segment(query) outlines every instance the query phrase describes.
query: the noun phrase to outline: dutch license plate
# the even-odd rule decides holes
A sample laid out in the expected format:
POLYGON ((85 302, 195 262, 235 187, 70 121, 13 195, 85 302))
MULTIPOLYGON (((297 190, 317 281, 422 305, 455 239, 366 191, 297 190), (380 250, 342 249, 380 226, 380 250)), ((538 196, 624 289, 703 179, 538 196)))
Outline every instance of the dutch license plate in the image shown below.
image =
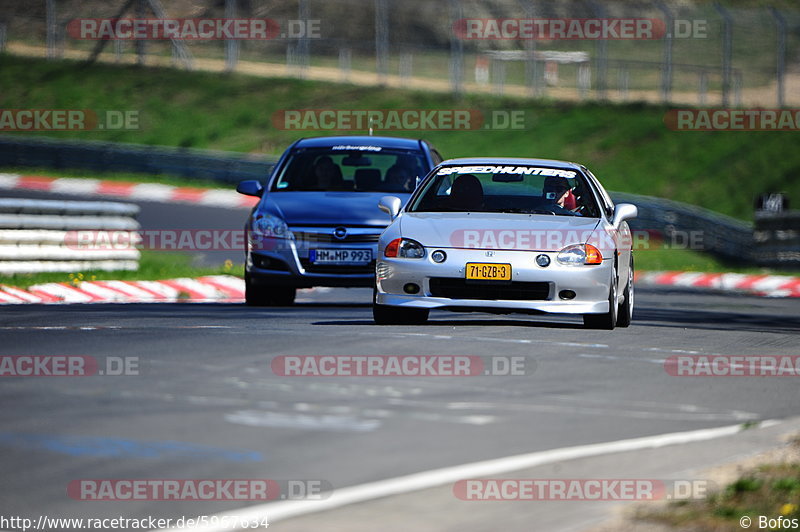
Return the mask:
POLYGON ((511 264, 481 263, 466 263, 466 279, 481 280, 511 280, 511 264))
POLYGON ((309 259, 312 264, 367 264, 372 260, 372 251, 368 249, 311 249, 309 252, 309 259))

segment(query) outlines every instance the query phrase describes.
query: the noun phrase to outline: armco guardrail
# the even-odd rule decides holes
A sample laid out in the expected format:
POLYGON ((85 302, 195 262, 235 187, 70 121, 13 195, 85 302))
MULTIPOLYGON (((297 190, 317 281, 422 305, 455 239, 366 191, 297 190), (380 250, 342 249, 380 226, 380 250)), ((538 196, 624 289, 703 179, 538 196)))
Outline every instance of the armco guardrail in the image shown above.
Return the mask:
POLYGON ((0 198, 0 274, 34 273, 41 272, 75 272, 89 270, 113 271, 122 270, 137 270, 140 252, 134 248, 115 249, 111 247, 100 249, 82 249, 78 246, 69 244, 74 240, 69 238, 70 232, 100 230, 136 231, 141 228, 136 219, 140 208, 133 204, 109 202, 64 201, 0 198))
POLYGON ((759 264, 767 265, 790 266, 796 267, 800 266, 800 211, 785 211, 776 213, 764 212, 757 212, 755 219, 754 242, 754 259, 759 264))
POLYGON ((0 166, 13 167, 38 167, 62 169, 90 170, 108 172, 131 172, 153 174, 163 174, 231 183, 249 179, 264 180, 269 174, 275 162, 273 158, 262 156, 250 156, 239 153, 106 142, 61 140, 62 139, 30 138, 13 135, 0 135, 0 166))
POLYGON ((692 249, 709 252, 724 258, 740 262, 753 262, 753 227, 748 223, 699 207, 660 198, 623 193, 611 192, 612 199, 616 202, 625 202, 637 205, 639 212, 638 217, 628 223, 634 231, 645 232, 648 237, 661 238, 669 247, 692 249))

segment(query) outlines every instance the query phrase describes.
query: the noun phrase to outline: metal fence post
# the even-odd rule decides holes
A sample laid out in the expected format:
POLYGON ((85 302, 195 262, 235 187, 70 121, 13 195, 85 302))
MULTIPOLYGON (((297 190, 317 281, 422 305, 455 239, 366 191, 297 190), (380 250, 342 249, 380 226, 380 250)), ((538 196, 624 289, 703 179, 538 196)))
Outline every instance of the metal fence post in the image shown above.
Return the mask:
POLYGON ((728 106, 730 101, 731 77, 732 45, 732 19, 729 13, 724 7, 717 3, 713 5, 723 19, 723 42, 722 65, 722 106, 728 106))
MULTIPOLYGON (((225 52, 226 56, 225 67, 226 71, 231 72, 235 70, 238 59, 239 45, 238 40, 232 39, 226 39, 225 44, 225 52)), ((237 10, 236 0, 225 0, 225 19, 235 19, 237 10)))
POLYGON ((399 75, 401 79, 401 83, 405 86, 407 86, 412 76, 413 70, 413 54, 408 52, 400 53, 399 66, 399 75))
POLYGON ((622 101, 627 101, 629 94, 629 72, 626 66, 621 66, 618 71, 618 88, 619 96, 622 101))
POLYGON ((57 34, 58 28, 57 23, 56 0, 46 0, 46 57, 51 60, 57 58, 57 34))
POLYGON ((351 72, 352 52, 351 48, 341 48, 339 51, 339 67, 341 72, 341 76, 343 81, 349 81, 351 72))
MULTIPOLYGON (((531 96, 540 96, 540 88, 538 84, 538 66, 536 60, 536 39, 528 39, 524 42, 527 55, 525 62, 525 83, 531 96)), ((535 8, 533 0, 528 1, 524 0, 520 0, 523 4, 526 18, 531 19, 535 18, 535 8)))
POLYGON ((700 106, 706 106, 707 82, 708 77, 706 71, 701 71, 699 78, 698 101, 700 106))
POLYGON ((742 103, 743 76, 741 71, 737 69, 733 73, 732 77, 733 81, 733 103, 734 107, 740 107, 742 103))
POLYGON ((588 95, 588 92, 591 86, 591 69, 588 61, 578 63, 577 74, 577 83, 579 98, 584 101, 588 95))
MULTIPOLYGON (((137 57, 137 64, 141 66, 145 65, 146 51, 146 40, 137 39, 135 42, 136 53, 137 57)), ((145 5, 146 0, 137 0, 135 3, 135 18, 140 19, 146 18, 145 5)))
MULTIPOLYGON (((310 64, 310 41, 306 31, 300 39, 299 37, 294 53, 295 63, 299 69, 300 78, 305 78, 307 69, 310 64)), ((298 19, 306 24, 310 17, 310 13, 308 0, 299 0, 298 7, 298 19)))
MULTIPOLYGON (((597 99, 604 100, 606 97, 607 73, 607 41, 602 37, 596 41, 596 93, 597 99)), ((601 18, 606 18, 605 8, 602 5, 592 1, 590 5, 596 17, 601 18)))
POLYGON ((456 34, 455 25, 463 16, 462 7, 459 0, 450 0, 449 4, 451 21, 450 28, 451 35, 450 40, 450 77, 452 94, 460 95, 462 91, 463 67, 463 43, 460 37, 456 34))
POLYGON ((671 95, 673 72, 673 62, 672 58, 673 46, 673 32, 675 24, 672 13, 662 0, 659 0, 658 7, 665 16, 666 32, 664 39, 664 43, 661 84, 661 93, 663 102, 667 103, 670 101, 671 95))
POLYGON ((123 48, 123 41, 120 39, 116 39, 114 42, 114 46, 115 62, 118 63, 122 60, 121 59, 123 48))
POLYGON ((777 98, 777 104, 778 108, 783 108, 785 104, 785 65, 786 45, 787 25, 786 20, 782 13, 773 7, 769 7, 770 11, 776 22, 777 28, 776 59, 777 98))
POLYGON ((493 81, 494 89, 494 93, 498 95, 503 95, 506 75, 506 61, 499 57, 493 57, 491 60, 491 77, 493 81))
POLYGON ((375 0, 374 4, 375 8, 375 40, 376 62, 376 69, 381 82, 385 83, 388 72, 389 34, 388 7, 387 0, 375 0))

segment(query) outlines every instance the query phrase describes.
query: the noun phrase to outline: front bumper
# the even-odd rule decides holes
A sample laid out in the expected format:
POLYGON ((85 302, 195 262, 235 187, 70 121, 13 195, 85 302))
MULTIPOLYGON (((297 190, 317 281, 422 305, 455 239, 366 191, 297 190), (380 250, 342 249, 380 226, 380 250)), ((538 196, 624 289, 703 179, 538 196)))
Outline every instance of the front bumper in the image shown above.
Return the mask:
POLYGON ((550 313, 587 314, 608 312, 610 286, 614 260, 610 258, 598 265, 566 266, 556 262, 556 253, 532 251, 495 251, 493 256, 487 258, 482 250, 442 248, 447 254, 447 261, 437 264, 430 259, 430 250, 423 259, 402 259, 381 257, 377 264, 377 304, 410 308, 527 311, 550 313), (512 264, 512 282, 494 281, 464 281, 467 262, 512 264), (442 297, 442 284, 458 286, 453 292, 462 297, 442 297), (551 260, 549 267, 539 267, 534 260, 540 254, 548 255, 551 260), (421 288, 417 294, 410 294, 404 289, 409 282, 421 288), (566 290, 574 292, 573 299, 563 299, 559 294, 566 290), (531 288, 532 299, 524 299, 523 289, 531 288))
POLYGON ((375 259, 377 252, 377 240, 380 233, 379 229, 354 231, 350 240, 338 241, 328 238, 330 231, 298 232, 300 238, 292 239, 282 239, 263 237, 257 240, 248 240, 248 248, 246 252, 245 270, 249 281, 255 285, 275 285, 305 288, 321 286, 340 287, 370 287, 374 285, 375 259), (373 259, 370 263, 346 265, 329 265, 313 264, 309 257, 311 249, 346 249, 369 250, 373 259))

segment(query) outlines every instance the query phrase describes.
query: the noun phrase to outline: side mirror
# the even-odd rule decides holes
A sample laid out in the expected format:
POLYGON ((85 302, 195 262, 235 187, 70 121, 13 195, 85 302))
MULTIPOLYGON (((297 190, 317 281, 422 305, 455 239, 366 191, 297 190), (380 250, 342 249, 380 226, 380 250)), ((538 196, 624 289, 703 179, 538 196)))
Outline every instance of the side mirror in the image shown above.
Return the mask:
POLYGON ((400 198, 393 196, 384 196, 380 198, 378 203, 378 207, 381 211, 385 212, 391 216, 389 217, 393 220, 398 214, 402 205, 400 198))
POLYGON ((256 180, 246 180, 240 182, 237 186, 236 190, 237 192, 245 195, 259 197, 263 197, 264 189, 260 182, 256 180))
POLYGON ((612 222, 615 227, 619 225, 623 221, 629 219, 636 218, 638 215, 638 209, 635 205, 627 203, 620 203, 615 206, 612 222))

